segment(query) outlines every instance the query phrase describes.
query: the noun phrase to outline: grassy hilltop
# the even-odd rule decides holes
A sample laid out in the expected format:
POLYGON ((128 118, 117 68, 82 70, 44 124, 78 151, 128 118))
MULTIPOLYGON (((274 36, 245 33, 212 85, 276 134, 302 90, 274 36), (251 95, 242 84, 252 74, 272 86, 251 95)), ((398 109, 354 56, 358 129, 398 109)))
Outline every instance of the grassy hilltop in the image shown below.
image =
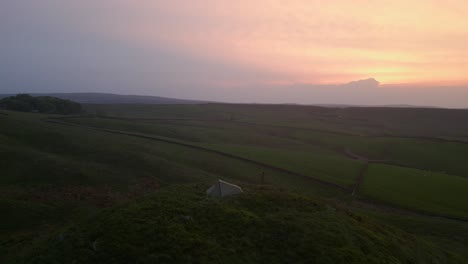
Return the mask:
POLYGON ((49 263, 119 262, 151 263, 156 262, 200 262, 225 263, 229 259, 235 262, 279 262, 298 261, 324 263, 383 263, 463 263, 468 257, 468 196, 468 164, 463 160, 468 154, 468 128, 463 120, 468 120, 468 111, 436 109, 351 108, 339 109, 318 107, 204 104, 200 105, 85 105, 86 115, 66 116, 0 111, 0 207, 7 217, 0 219, 0 261, 49 263), (247 194, 220 200, 205 197, 204 190, 218 177, 244 186, 247 194))
POLYGON ((222 200, 206 197, 204 185, 198 186, 189 185, 184 187, 173 187, 119 208, 108 210, 76 227, 70 229, 50 240, 48 245, 41 248, 35 253, 33 259, 39 259, 44 262, 58 261, 88 263, 224 263, 383 263, 421 263, 457 261, 455 256, 449 255, 426 241, 419 239, 393 228, 384 227, 347 211, 337 210, 306 197, 267 189, 247 188, 245 193, 238 197, 229 197, 222 200))

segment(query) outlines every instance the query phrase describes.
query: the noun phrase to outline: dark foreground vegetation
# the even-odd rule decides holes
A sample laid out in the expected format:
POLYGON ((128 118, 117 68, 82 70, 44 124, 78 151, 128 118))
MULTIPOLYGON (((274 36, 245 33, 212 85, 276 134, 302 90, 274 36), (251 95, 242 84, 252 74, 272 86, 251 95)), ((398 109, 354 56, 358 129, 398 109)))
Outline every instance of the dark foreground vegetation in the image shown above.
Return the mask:
POLYGON ((0 99, 0 109, 12 110, 16 111, 27 112, 37 112, 41 113, 62 114, 74 114, 82 112, 82 108, 80 104, 72 101, 55 97, 47 96, 40 96, 34 97, 28 94, 20 94, 4 98, 0 99))
POLYGON ((442 263, 456 260, 455 256, 445 253, 432 244, 396 229, 382 226, 352 213, 325 205, 306 197, 264 188, 250 188, 242 195, 219 199, 206 197, 205 189, 207 185, 188 185, 168 188, 149 196, 123 206, 106 210, 79 225, 57 234, 35 252, 33 259, 48 263, 305 263, 432 263, 442 263))
POLYGON ((359 108, 340 109, 314 107, 204 104, 206 105, 85 105, 87 115, 67 116, 0 111, 0 223, 0 263, 307 263, 466 263, 468 259, 468 167, 466 160, 468 148, 468 110, 359 108), (218 178, 243 186, 245 193, 221 199, 205 197, 205 191, 218 178))

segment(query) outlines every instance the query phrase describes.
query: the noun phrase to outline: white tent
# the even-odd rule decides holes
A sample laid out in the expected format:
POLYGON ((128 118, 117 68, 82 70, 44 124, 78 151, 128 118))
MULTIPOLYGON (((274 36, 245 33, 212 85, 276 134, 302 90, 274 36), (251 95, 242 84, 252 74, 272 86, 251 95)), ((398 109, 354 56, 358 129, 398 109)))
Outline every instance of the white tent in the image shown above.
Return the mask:
POLYGON ((216 183, 207 190, 207 195, 219 197, 222 197, 241 193, 243 192, 241 188, 239 186, 220 180, 219 179, 216 183))

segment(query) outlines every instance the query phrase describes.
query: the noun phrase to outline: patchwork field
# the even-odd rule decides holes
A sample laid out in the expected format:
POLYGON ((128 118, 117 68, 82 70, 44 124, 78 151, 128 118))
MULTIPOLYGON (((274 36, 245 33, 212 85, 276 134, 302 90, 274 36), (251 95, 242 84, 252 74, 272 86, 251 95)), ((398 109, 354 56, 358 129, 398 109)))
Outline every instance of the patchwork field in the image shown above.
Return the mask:
MULTIPOLYGON (((89 106, 91 112, 106 109, 107 116, 66 118, 66 122, 80 125, 141 134, 171 139, 248 159, 335 184, 352 190, 354 186, 359 185, 359 176, 367 161, 389 165, 371 164, 368 172, 364 174, 364 182, 365 191, 358 192, 368 199, 372 197, 377 201, 429 213, 465 218, 463 211, 468 211, 468 205, 461 203, 461 207, 452 212, 439 210, 437 206, 421 208, 417 203, 394 203, 394 198, 381 194, 378 186, 368 183, 377 166, 388 168, 400 167, 403 171, 412 169, 437 175, 449 182, 468 176, 468 163, 464 161, 468 153, 468 143, 448 139, 444 136, 437 137, 439 129, 428 131, 423 135, 415 136, 403 129, 386 134, 380 129, 369 130, 366 123, 376 123, 385 120, 385 127, 400 127, 399 123, 405 121, 412 131, 417 131, 416 125, 411 125, 400 109, 368 109, 368 116, 360 109, 333 109, 313 107, 293 106, 208 105, 189 106, 147 106, 147 111, 141 106, 89 106), (333 119, 337 114, 351 124, 349 131, 339 131, 335 125, 323 126, 324 122, 334 123, 333 119), (373 111, 380 112, 382 120, 373 111), (364 128, 368 130, 365 134, 361 134, 364 128), (155 113, 154 118, 150 118, 150 113, 155 113)), ((408 109, 412 118, 427 117, 423 114, 433 114, 436 121, 448 115, 447 110, 408 109)), ((433 187, 428 181, 427 185, 419 185, 418 189, 423 193, 433 193, 437 183, 433 187)), ((405 176, 391 170, 389 173, 397 174, 395 183, 402 184, 400 178, 405 176)), ((464 111, 454 110, 454 116, 461 116, 464 111)), ((453 135, 464 132, 454 131, 453 135)))
MULTIPOLYGON (((26 259, 46 241, 68 226, 87 221, 107 208, 115 208, 128 203, 138 207, 140 199, 175 185, 206 186, 219 178, 236 183, 255 193, 267 188, 303 195, 329 209, 358 215, 352 219, 364 218, 400 230, 434 247, 444 248, 453 259, 468 258, 468 235, 453 236, 455 230, 468 230, 468 164, 465 160, 468 155, 468 129, 460 119, 468 116, 464 110, 366 108, 328 108, 279 105, 275 106, 206 104, 202 105, 85 105, 86 114, 78 116, 66 116, 0 111, 0 208, 8 217, 0 219, 0 259, 12 260, 11 252, 22 254, 26 259), (424 232, 437 225, 436 233, 424 232), (431 128, 428 120, 432 120, 436 125, 431 128)), ((352 220, 339 221, 339 225, 347 226, 352 220)), ((372 226, 372 232, 387 228, 372 226)), ((452 263, 444 258, 439 258, 440 263, 452 263)), ((248 214, 250 209, 236 208, 248 214)), ((294 217, 300 217, 298 212, 293 212, 294 217)), ((413 263, 425 263, 422 259, 413 263)), ((378 233, 387 239, 394 239, 378 233)))

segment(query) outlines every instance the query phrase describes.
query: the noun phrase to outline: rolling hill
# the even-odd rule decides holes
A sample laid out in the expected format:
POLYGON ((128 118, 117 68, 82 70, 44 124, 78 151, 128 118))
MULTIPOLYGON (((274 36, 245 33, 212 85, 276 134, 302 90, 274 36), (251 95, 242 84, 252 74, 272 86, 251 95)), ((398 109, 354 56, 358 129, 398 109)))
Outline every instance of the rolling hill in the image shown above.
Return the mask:
MULTIPOLYGON (((154 96, 132 95, 125 95, 105 93, 34 93, 30 95, 37 96, 50 96, 74 101, 79 103, 86 104, 193 104, 206 103, 206 101, 187 100, 162 97, 154 96)), ((13 94, 0 94, 0 98, 11 96, 13 94)))
POLYGON ((258 262, 279 263, 299 261, 321 263, 402 263, 464 263, 468 257, 468 233, 467 210, 468 166, 465 161, 468 151, 466 122, 467 111, 440 109, 341 108, 286 105, 187 104, 163 105, 139 104, 86 104, 86 115, 61 115, 0 111, 0 210, 5 217, 0 218, 0 263, 114 263, 137 262, 142 263, 225 262, 235 255, 241 263, 258 262), (223 199, 207 198, 205 191, 218 178, 243 186, 244 194, 223 199), (348 149, 361 158, 350 157, 348 149), (445 125, 433 126, 434 122, 445 125))

